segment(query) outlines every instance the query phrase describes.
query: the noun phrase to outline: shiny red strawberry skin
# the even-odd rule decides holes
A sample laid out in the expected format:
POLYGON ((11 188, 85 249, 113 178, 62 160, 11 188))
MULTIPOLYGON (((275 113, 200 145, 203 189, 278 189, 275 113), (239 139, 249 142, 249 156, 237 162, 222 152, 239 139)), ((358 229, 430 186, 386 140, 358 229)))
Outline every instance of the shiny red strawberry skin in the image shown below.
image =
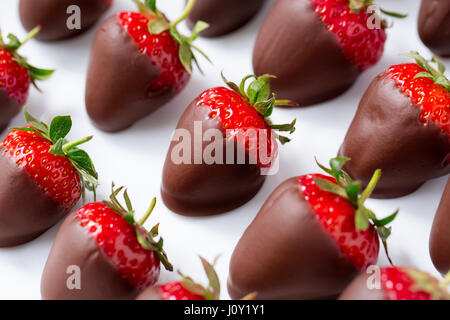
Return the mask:
POLYGON ((45 194, 65 208, 70 209, 78 202, 81 196, 81 187, 79 174, 68 159, 62 156, 49 153, 52 143, 45 139, 34 133, 18 130, 12 130, 7 136, 3 142, 4 150, 8 153, 18 166, 23 168, 34 182, 38 185, 45 194))
POLYGON ((204 300, 206 299, 202 296, 195 294, 192 293, 186 289, 184 287, 181 282, 177 281, 173 282, 172 282, 159 286, 159 291, 161 296, 161 300, 204 300))
POLYGON ((161 73, 158 79, 149 84, 148 91, 149 96, 155 95, 166 90, 172 89, 178 92, 182 90, 186 85, 190 78, 190 74, 186 71, 179 58, 179 44, 173 38, 167 30, 159 34, 150 34, 148 27, 148 23, 152 17, 136 12, 122 12, 117 15, 121 25, 128 33, 135 42, 142 53, 147 55, 150 59, 151 63, 159 69, 161 73))
POLYGON ((415 291, 413 287, 415 283, 405 271, 398 267, 386 267, 381 269, 381 283, 383 291, 386 293, 388 300, 431 300, 431 296, 429 293, 422 291, 415 291))
POLYGON ((155 284, 159 277, 160 271, 160 260, 154 251, 144 249, 139 243, 136 236, 136 229, 125 220, 125 219, 104 203, 97 202, 86 205, 77 211, 77 215, 80 221, 80 225, 88 231, 90 235, 94 238, 99 247, 113 263, 124 277, 135 287, 142 289, 155 284))
MULTIPOLYGON (((230 135, 234 135, 240 141, 245 142, 246 150, 253 150, 252 145, 256 145, 258 151, 260 147, 259 140, 254 144, 248 141, 243 140, 246 132, 250 129, 257 130, 265 130, 267 138, 267 157, 272 159, 276 156, 277 148, 277 143, 273 138, 271 134, 271 129, 253 106, 248 105, 238 93, 225 87, 216 87, 204 91, 198 98, 198 105, 208 106, 210 109, 209 117, 213 119, 215 118, 219 120, 224 131, 230 135)), ((270 167, 272 161, 262 163, 259 158, 259 151, 258 153, 258 164, 262 167, 270 167)))
POLYGON ((30 76, 28 70, 18 64, 13 58, 12 54, 6 49, 0 48, 0 88, 5 89, 9 97, 17 101, 19 105, 24 105, 27 99, 30 85, 30 76))
POLYGON ((420 121, 425 124, 429 121, 433 122, 440 128, 450 137, 450 92, 443 87, 434 83, 432 79, 420 77, 415 79, 413 78, 420 72, 426 72, 423 68, 413 62, 406 64, 395 65, 391 67, 384 73, 379 76, 383 76, 386 74, 394 81, 396 85, 404 94, 410 98, 413 103, 421 108, 420 121))
POLYGON ((369 29, 367 25, 370 15, 363 8, 357 14, 349 8, 347 0, 311 0, 314 9, 329 31, 333 32, 347 57, 362 71, 377 63, 380 59, 384 50, 384 44, 386 40, 386 34, 383 27, 379 28, 369 29))
POLYGON ((318 220, 322 226, 337 244, 341 252, 346 255, 353 264, 359 269, 364 270, 370 265, 376 264, 378 259, 379 247, 379 242, 377 233, 373 225, 364 231, 356 231, 355 226, 355 211, 352 205, 346 199, 323 190, 318 187, 314 181, 315 178, 325 179, 335 183, 337 181, 334 178, 320 174, 310 174, 299 177, 300 191, 304 198, 310 205, 313 211, 317 216, 318 220))

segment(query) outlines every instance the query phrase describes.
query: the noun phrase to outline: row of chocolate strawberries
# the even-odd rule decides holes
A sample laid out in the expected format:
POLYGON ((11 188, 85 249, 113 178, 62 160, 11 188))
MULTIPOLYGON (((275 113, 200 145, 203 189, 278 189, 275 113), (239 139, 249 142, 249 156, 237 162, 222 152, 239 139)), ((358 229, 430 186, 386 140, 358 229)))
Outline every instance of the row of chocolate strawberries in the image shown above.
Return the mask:
MULTIPOLYGON (((126 128, 166 103, 185 86, 190 76, 192 61, 197 62, 192 50, 198 49, 192 43, 201 32, 207 36, 221 35, 231 31, 248 21, 261 7, 263 1, 236 1, 235 6, 225 6, 219 1, 189 1, 182 17, 171 23, 156 8, 155 0, 136 1, 140 12, 122 12, 110 18, 99 28, 93 47, 86 88, 86 105, 88 113, 98 127, 106 131, 118 131, 126 128), (177 24, 186 17, 194 32, 190 37, 181 36, 176 29, 177 24), (206 29, 209 24, 202 22, 192 23, 197 17, 213 24, 210 30, 206 29)), ((261 29, 255 45, 253 64, 256 75, 271 74, 278 76, 270 81, 281 98, 291 98, 303 106, 327 100, 341 93, 353 84, 360 72, 377 62, 381 57, 386 39, 386 22, 376 15, 371 15, 367 8, 372 1, 322 0, 299 0, 292 5, 290 1, 278 0, 272 8, 261 29), (379 28, 368 27, 368 21, 378 21, 379 28), (292 15, 303 18, 283 19, 292 15), (279 32, 279 30, 296 30, 296 32, 279 32), (273 38, 279 39, 274 46, 273 38)), ((67 6, 74 4, 66 1, 48 1, 44 4, 33 1, 20 0, 21 21, 28 30, 39 24, 42 30, 36 37, 42 40, 55 40, 75 35, 89 28, 112 5, 110 0, 78 1, 83 16, 81 29, 70 30, 67 26, 67 6)), ((449 8, 445 1, 423 1, 420 14, 419 33, 426 44, 440 55, 449 55, 450 39, 446 39, 445 26, 449 23, 446 19, 449 8)), ((13 110, 0 114, 1 124, 6 122, 14 115, 13 110)), ((18 103, 23 104, 24 96, 7 101, 10 105, 18 103)), ((3 85, 11 97, 13 89, 3 85)), ((6 71, 2 76, 3 83, 9 77, 6 71)), ((22 91, 28 91, 24 81, 22 91)), ((16 106, 7 109, 17 110, 16 106)))
MULTIPOLYGON (((281 184, 266 201, 252 223, 247 229, 235 249, 230 263, 229 291, 232 298, 254 299, 256 292, 259 299, 311 299, 336 298, 348 284, 341 299, 450 299, 446 287, 450 280, 450 275, 442 283, 428 274, 409 267, 381 267, 379 288, 368 289, 366 268, 377 263, 380 238, 387 253, 387 241, 392 229, 387 226, 396 216, 397 212, 381 220, 364 204, 373 192, 381 176, 381 170, 376 170, 364 191, 360 182, 354 182, 342 169, 348 160, 344 157, 330 160, 330 169, 318 164, 329 175, 311 174, 289 179, 281 184)), ((163 238, 158 238, 158 224, 148 232, 143 226, 155 206, 156 198, 140 220, 135 221, 135 212, 126 189, 113 187, 111 197, 103 202, 93 202, 68 215, 58 231, 42 275, 41 290, 43 299, 134 299, 199 300, 219 298, 220 283, 212 265, 202 258, 202 262, 209 280, 207 288, 197 284, 191 279, 181 274, 181 280, 155 286, 159 276, 161 263, 169 272, 173 269, 163 248, 163 238), (79 278, 69 279, 67 272, 77 272, 73 267, 79 267, 79 278), (117 199, 122 191, 125 205, 117 199)), ((71 126, 70 117, 55 117, 49 126, 37 120, 25 110, 28 126, 13 129, 1 145, 1 213, 1 246, 10 246, 32 240, 65 215, 79 199, 84 188, 95 191, 97 174, 87 154, 77 147, 91 137, 72 143, 65 140, 71 126)), ((440 248, 441 270, 449 270, 445 254, 448 244, 439 232, 431 238, 440 248)), ((441 222, 449 219, 445 199, 439 210, 441 233, 449 228, 441 222)))

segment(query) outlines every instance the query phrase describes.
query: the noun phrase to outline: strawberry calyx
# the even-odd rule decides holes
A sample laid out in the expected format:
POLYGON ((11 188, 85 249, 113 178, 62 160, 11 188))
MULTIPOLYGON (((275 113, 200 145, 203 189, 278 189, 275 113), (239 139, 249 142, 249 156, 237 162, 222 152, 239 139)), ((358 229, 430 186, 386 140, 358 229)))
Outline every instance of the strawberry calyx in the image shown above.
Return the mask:
POLYGON ((45 123, 40 121, 31 115, 28 111, 28 107, 26 105, 23 112, 26 123, 30 126, 24 127, 15 127, 10 129, 32 132, 49 141, 52 145, 48 152, 52 154, 66 157, 77 171, 79 176, 82 187, 82 193, 83 201, 85 198, 85 191, 87 190, 93 192, 95 200, 96 197, 96 188, 98 185, 98 174, 90 157, 87 152, 77 147, 91 140, 93 136, 86 137, 74 142, 69 142, 66 138, 72 127, 72 121, 70 116, 57 116, 52 119, 50 126, 45 123))
POLYGON ((344 157, 337 157, 330 160, 330 168, 325 167, 316 160, 317 165, 328 174, 335 178, 336 183, 320 178, 315 178, 314 180, 317 186, 323 190, 337 195, 344 198, 352 205, 355 210, 355 226, 357 231, 363 231, 368 229, 371 223, 376 230, 378 235, 382 241, 388 260, 392 265, 392 261, 389 255, 387 244, 387 238, 390 236, 392 227, 387 227, 396 217, 399 211, 398 209, 392 214, 387 217, 380 220, 374 213, 363 204, 369 198, 381 176, 381 170, 377 168, 366 188, 361 193, 361 182, 352 180, 350 176, 342 169, 345 164, 349 159, 344 157))
POLYGON ((450 300, 450 294, 447 288, 450 283, 450 272, 448 273, 443 282, 440 282, 435 278, 429 274, 421 271, 414 268, 401 268, 414 282, 414 284, 410 290, 417 292, 427 292, 430 296, 431 300, 450 300))
POLYGON ((179 58, 182 64, 188 73, 192 73, 192 62, 194 62, 203 75, 203 72, 193 51, 194 50, 201 54, 206 59, 211 62, 208 56, 200 49, 193 44, 193 43, 198 37, 200 33, 209 27, 209 24, 203 21, 197 21, 190 36, 185 36, 179 33, 176 26, 185 19, 193 9, 196 0, 189 0, 182 15, 175 21, 171 22, 157 9, 156 0, 133 0, 138 7, 140 12, 153 17, 148 24, 148 29, 151 34, 159 34, 168 30, 175 41, 180 44, 179 51, 179 58))
MULTIPOLYGON (((371 4, 372 4, 374 0, 348 0, 348 4, 351 10, 355 13, 359 13, 359 11, 366 8, 371 4)), ((402 14, 385 10, 381 8, 380 7, 380 12, 391 17, 398 18, 406 18, 407 16, 406 14, 402 14)), ((386 20, 382 18, 381 23, 381 24, 383 28, 387 28, 388 24, 386 20)))
POLYGON ((422 77, 431 79, 434 83, 443 87, 450 92, 450 81, 445 75, 446 68, 444 64, 437 57, 433 56, 431 61, 427 60, 423 57, 416 51, 412 51, 406 55, 414 59, 419 66, 425 70, 425 71, 417 73, 414 78, 418 78, 422 77), (430 63, 435 63, 438 69, 435 69, 430 63))
MULTIPOLYGON (((295 130, 296 118, 291 123, 283 124, 273 124, 269 118, 272 114, 275 106, 279 105, 286 106, 298 106, 298 104, 290 100, 277 100, 275 93, 271 92, 270 79, 276 77, 272 75, 263 75, 259 77, 252 75, 248 75, 243 78, 239 86, 236 84, 227 80, 222 71, 221 75, 223 80, 230 88, 241 96, 245 103, 255 108, 260 116, 264 119, 265 123, 272 129, 281 132, 289 132, 291 135, 295 130), (246 83, 249 78, 254 78, 247 88, 245 90, 246 83)), ((282 145, 292 140, 287 137, 277 134, 276 136, 282 145)))
POLYGON ((136 231, 136 238, 143 249, 154 251, 167 271, 173 271, 173 266, 169 261, 166 253, 163 248, 163 239, 161 236, 157 242, 155 239, 159 234, 159 223, 152 227, 150 231, 147 231, 143 226, 151 214, 156 204, 156 198, 153 198, 149 208, 141 220, 135 222, 134 216, 135 212, 132 206, 130 198, 127 191, 123 186, 116 189, 114 183, 112 185, 112 191, 109 201, 102 201, 105 204, 126 220, 136 231), (123 195, 124 201, 125 199, 126 208, 120 203, 117 197, 124 189, 123 195))
POLYGON ((21 66, 28 70, 30 75, 31 83, 39 90, 35 80, 45 80, 49 78, 54 72, 54 70, 44 69, 38 68, 33 66, 27 62, 27 59, 17 53, 17 50, 36 35, 40 31, 40 27, 35 27, 27 36, 23 41, 20 41, 17 36, 11 33, 7 35, 9 42, 5 43, 0 30, 0 48, 4 48, 12 54, 14 60, 21 66))
POLYGON ((181 283, 185 289, 192 293, 203 297, 207 300, 219 300, 220 296, 220 282, 217 274, 215 270, 214 265, 216 264, 217 258, 215 260, 213 264, 209 263, 204 257, 199 256, 204 270, 207 276, 208 282, 208 286, 203 286, 197 283, 191 278, 186 276, 179 271, 178 272, 181 278, 181 283))

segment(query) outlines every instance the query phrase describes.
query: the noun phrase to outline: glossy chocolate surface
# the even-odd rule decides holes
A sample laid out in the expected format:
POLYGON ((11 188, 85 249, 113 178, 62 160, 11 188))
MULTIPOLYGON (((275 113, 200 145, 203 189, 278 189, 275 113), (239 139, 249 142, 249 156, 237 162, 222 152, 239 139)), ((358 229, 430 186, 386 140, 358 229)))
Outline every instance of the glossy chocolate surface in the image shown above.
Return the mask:
POLYGON ((41 31, 36 35, 36 39, 44 41, 49 41, 58 40, 75 36, 89 29, 94 23, 98 21, 103 14, 111 5, 111 0, 24 0, 20 0, 19 5, 19 13, 22 24, 28 32, 37 26, 41 26, 41 31), (67 21, 75 13, 67 9, 74 4, 80 8, 81 18, 80 16, 81 25, 81 29, 68 29, 67 21))
POLYGON ((336 97, 348 89, 354 82, 359 74, 357 67, 351 63, 342 50, 335 35, 327 29, 325 25, 314 11, 310 0, 277 0, 274 6, 269 13, 259 33, 255 46, 253 56, 253 67, 256 75, 269 74, 275 75, 278 79, 272 79, 271 84, 279 99, 292 99, 301 106, 313 105, 336 97))
POLYGON ((353 179, 362 181, 365 186, 377 168, 382 169, 382 176, 373 194, 377 198, 391 198, 403 196, 416 190, 427 180, 448 174, 450 170, 447 160, 450 150, 450 144, 448 136, 432 122, 423 123, 419 120, 421 108, 413 104, 410 98, 400 91, 393 80, 389 80, 387 74, 375 78, 364 95, 339 152, 339 156, 345 156, 351 159, 344 168, 353 179))
POLYGON ((133 299, 138 295, 138 290, 129 283, 120 273, 114 264, 103 252, 98 246, 94 238, 89 234, 87 229, 81 226, 76 211, 68 216, 61 226, 57 234, 52 248, 45 266, 41 282, 41 290, 42 298, 48 300, 90 300, 133 299), (80 289, 73 288, 69 290, 68 282, 73 284, 72 279, 68 278, 75 274, 72 271, 68 273, 68 268, 72 266, 78 266, 80 273, 80 289))
POLYGON ((139 120, 151 113, 171 99, 176 93, 172 87, 157 93, 149 91, 149 84, 159 77, 160 73, 156 67, 152 65, 151 59, 140 51, 134 41, 120 24, 118 17, 114 15, 106 20, 100 27, 96 35, 92 49, 86 85, 86 106, 88 114, 93 122, 99 129, 110 132, 114 132, 126 129, 139 120))
POLYGON ((225 1, 221 0, 197 0, 187 20, 188 26, 192 29, 197 21, 201 20, 206 22, 211 26, 199 35, 206 37, 214 37, 224 35, 232 32, 249 22, 258 12, 261 8, 265 0, 229 0, 225 1))
POLYGON ((21 110, 21 105, 14 99, 8 96, 7 92, 4 88, 0 88, 0 133, 7 128, 7 127, 9 123, 15 115, 17 115, 21 110))
POLYGON ((19 167, 6 152, 2 144, 0 144, 0 247, 6 247, 18 245, 32 240, 37 237, 64 217, 67 211, 44 193, 23 168, 19 167))
MULTIPOLYGON (((261 174, 261 170, 257 164, 238 164, 236 156, 240 147, 235 139, 227 139, 223 133, 223 164, 206 164, 203 160, 201 164, 194 163, 194 121, 200 121, 203 133, 210 129, 222 130, 218 119, 213 119, 209 117, 210 108, 205 106, 197 106, 197 98, 188 107, 179 121, 176 129, 186 129, 191 137, 191 164, 175 164, 171 157, 173 149, 180 142, 172 141, 164 164, 161 192, 163 201, 169 209, 181 215, 194 216, 202 216, 223 213, 240 206, 249 201, 259 191, 265 180, 265 176, 261 174), (227 148, 233 148, 235 157, 233 164, 226 164, 227 148), (230 143, 234 146, 227 147, 230 143)), ((205 148, 212 142, 204 140, 201 145, 202 155, 205 148)))
POLYGON ((443 194, 435 216, 430 237, 430 253, 434 266, 444 275, 450 271, 450 181, 449 179, 443 194))
POLYGON ((336 298, 358 273, 357 269, 339 249, 337 245, 319 223, 316 216, 301 194, 298 178, 290 178, 277 187, 264 204, 254 220, 246 230, 236 247, 231 259, 228 283, 228 290, 232 299, 239 299, 251 292, 258 292, 257 299, 325 299, 336 298))
POLYGON ((450 57, 450 1, 446 0, 422 0, 419 16, 419 25, 418 23, 419 36, 425 45, 436 54, 441 56, 450 57))

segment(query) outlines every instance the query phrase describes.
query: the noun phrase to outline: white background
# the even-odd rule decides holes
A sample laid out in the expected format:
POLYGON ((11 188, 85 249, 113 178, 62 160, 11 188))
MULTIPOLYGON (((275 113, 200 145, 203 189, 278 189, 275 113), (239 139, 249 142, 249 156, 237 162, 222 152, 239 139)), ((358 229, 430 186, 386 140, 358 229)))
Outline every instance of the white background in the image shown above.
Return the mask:
MULTIPOLYGON (((97 27, 74 39, 53 43, 29 42, 20 51, 33 65, 57 69, 51 80, 40 83, 43 94, 31 88, 28 102, 32 113, 46 121, 57 115, 71 114, 74 126, 69 138, 74 139, 93 134, 96 138, 84 147, 91 155, 100 174, 100 200, 109 195, 111 181, 128 187, 138 213, 143 214, 153 196, 160 197, 159 191, 163 164, 171 135, 180 116, 187 105, 205 89, 222 84, 219 74, 222 68, 230 80, 239 81, 243 76, 252 72, 251 61, 253 45, 259 28, 273 1, 269 0, 264 8, 250 24, 228 36, 212 39, 199 39, 197 44, 211 57, 214 66, 201 59, 206 76, 201 76, 196 70, 186 89, 172 101, 126 131, 116 134, 106 134, 94 128, 86 114, 84 102, 85 80, 91 44, 97 27)), ((297 129, 291 143, 281 147, 279 175, 269 177, 257 196, 245 205, 231 212, 222 215, 204 218, 188 218, 175 215, 159 201, 147 227, 161 221, 161 233, 165 239, 165 248, 173 265, 200 282, 206 281, 197 254, 212 260, 218 254, 222 254, 217 267, 222 285, 222 298, 228 298, 226 287, 229 259, 235 245, 258 211, 263 202, 279 183, 290 177, 319 171, 314 162, 314 156, 326 163, 329 158, 335 156, 360 100, 371 79, 391 65, 409 60, 399 54, 415 49, 430 58, 430 51, 421 43, 417 34, 417 17, 420 0, 377 1, 384 9, 410 13, 408 19, 395 21, 393 28, 389 29, 384 57, 378 64, 362 74, 354 86, 343 95, 329 102, 303 109, 276 110, 272 118, 281 124, 297 117, 297 129)), ((369 200, 368 205, 380 216, 385 216, 400 207, 400 213, 393 225, 393 234, 389 241, 392 257, 397 264, 413 265, 437 275, 429 257, 428 242, 431 224, 446 181, 445 177, 428 182, 412 195, 392 200, 369 200)), ((59 224, 35 240, 22 246, 0 250, 0 299, 40 299, 40 277, 59 224)), ((0 25, 4 35, 11 32, 23 38, 26 33, 20 23, 18 15, 18 0, 1 0, 0 5, 0 25)), ((184 0, 159 0, 158 7, 172 19, 181 13, 184 0)), ((115 0, 114 5, 102 19, 118 11, 136 9, 131 0, 115 0)), ((177 279, 177 274, 162 271, 160 282, 177 279)), ((12 125, 24 125, 22 116, 16 116, 12 125)), ((384 254, 381 250, 379 264, 387 264, 384 254)), ((180 31, 187 32, 184 22, 180 31)), ((1 139, 7 134, 2 132, 1 139)))

